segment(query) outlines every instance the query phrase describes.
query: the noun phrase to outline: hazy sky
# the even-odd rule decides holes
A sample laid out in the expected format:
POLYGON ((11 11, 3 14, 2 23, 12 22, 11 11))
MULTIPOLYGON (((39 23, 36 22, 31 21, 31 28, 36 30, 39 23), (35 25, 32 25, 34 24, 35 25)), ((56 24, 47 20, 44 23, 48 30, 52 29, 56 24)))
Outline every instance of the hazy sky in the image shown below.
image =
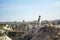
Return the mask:
POLYGON ((0 0, 0 22, 7 21, 20 21, 24 20, 29 21, 37 20, 39 15, 41 15, 41 20, 49 20, 60 19, 60 0, 0 0))

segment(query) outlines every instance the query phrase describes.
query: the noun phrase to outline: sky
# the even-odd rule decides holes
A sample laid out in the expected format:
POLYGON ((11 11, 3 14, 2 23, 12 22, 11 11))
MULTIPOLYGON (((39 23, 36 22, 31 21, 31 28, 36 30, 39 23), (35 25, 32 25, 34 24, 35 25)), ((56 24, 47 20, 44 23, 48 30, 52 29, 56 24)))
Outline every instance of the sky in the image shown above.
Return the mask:
POLYGON ((39 15, 41 15, 41 20, 51 20, 60 19, 60 0, 0 0, 0 22, 14 21, 22 21, 23 20, 28 21, 32 21, 37 20, 39 15))

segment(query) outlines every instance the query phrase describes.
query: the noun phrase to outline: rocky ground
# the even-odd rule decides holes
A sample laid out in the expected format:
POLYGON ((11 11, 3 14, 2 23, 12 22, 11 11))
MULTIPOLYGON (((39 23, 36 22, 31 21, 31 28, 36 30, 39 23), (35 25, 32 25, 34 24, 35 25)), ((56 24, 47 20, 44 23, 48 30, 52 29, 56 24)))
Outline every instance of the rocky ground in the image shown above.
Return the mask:
POLYGON ((20 36, 15 39, 18 40, 60 40, 60 28, 54 26, 48 25, 50 26, 46 25, 45 26, 35 30, 37 30, 35 33, 34 30, 31 34, 31 32, 29 32, 24 36, 20 36), (30 33, 30 34, 29 35, 29 33, 30 33))
POLYGON ((41 30, 38 30, 38 32, 36 34, 31 40, 60 40, 60 28, 57 28, 53 26, 52 27, 50 26, 44 25, 46 26, 39 29, 41 30))

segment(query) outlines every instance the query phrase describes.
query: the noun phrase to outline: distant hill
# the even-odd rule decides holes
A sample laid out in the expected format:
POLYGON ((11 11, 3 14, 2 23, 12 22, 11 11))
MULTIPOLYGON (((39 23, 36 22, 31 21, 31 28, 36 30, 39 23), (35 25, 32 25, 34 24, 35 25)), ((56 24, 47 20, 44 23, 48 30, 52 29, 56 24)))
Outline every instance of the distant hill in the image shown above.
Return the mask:
POLYGON ((52 20, 48 21, 48 20, 41 21, 42 26, 43 25, 46 24, 50 24, 50 23, 54 25, 60 25, 60 19, 56 20, 52 20))

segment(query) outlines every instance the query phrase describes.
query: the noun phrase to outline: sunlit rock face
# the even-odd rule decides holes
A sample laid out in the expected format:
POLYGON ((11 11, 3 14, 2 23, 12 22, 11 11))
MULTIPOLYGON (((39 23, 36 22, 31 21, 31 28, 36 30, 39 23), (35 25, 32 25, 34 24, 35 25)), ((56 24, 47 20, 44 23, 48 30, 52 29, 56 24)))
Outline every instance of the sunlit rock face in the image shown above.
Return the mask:
POLYGON ((31 40, 60 40, 60 35, 58 35, 58 32, 60 32, 60 29, 59 28, 51 27, 45 27, 47 26, 40 28, 40 30, 38 30, 38 32, 36 34, 31 40))
POLYGON ((3 36, 0 36, 0 40, 12 40, 12 39, 5 35, 1 35, 3 36))

